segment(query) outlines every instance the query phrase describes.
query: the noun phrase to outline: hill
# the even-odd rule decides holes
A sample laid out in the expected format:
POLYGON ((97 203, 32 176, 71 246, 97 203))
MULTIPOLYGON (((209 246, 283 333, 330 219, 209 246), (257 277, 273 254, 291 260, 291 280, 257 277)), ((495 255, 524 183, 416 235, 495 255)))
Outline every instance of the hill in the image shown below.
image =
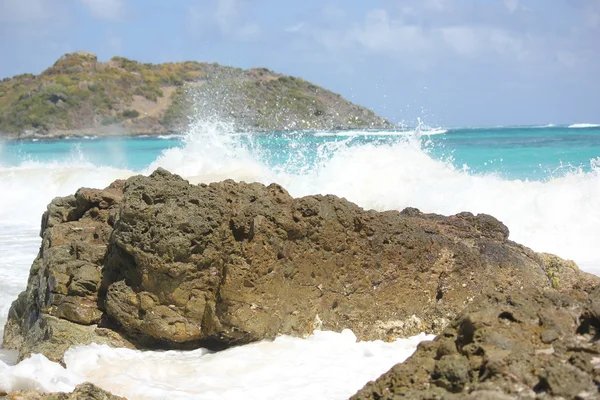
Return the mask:
POLYGON ((77 52, 64 55, 52 66, 39 75, 25 74, 0 80, 0 136, 13 138, 32 137, 52 137, 82 134, 156 134, 183 131, 192 117, 215 118, 233 122, 238 130, 274 130, 380 128, 393 126, 389 122, 365 108, 346 101, 339 95, 299 78, 279 74, 264 68, 257 68, 246 70, 209 63, 189 62, 154 64, 141 63, 121 57, 113 57, 109 62, 99 62, 93 53, 77 52))

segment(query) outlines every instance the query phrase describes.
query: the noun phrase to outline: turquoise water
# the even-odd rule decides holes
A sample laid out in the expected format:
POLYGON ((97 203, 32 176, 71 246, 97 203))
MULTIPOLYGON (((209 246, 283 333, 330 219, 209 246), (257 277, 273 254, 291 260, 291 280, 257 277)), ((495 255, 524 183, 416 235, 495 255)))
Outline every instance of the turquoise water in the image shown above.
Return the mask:
POLYGON ((294 197, 316 194, 335 194, 368 209, 383 210, 401 210, 406 207, 416 207, 423 211, 448 215, 466 211, 493 215, 510 227, 511 239, 539 251, 551 252, 576 261, 587 270, 600 273, 600 254, 596 251, 600 240, 600 145, 600 126, 578 128, 562 126, 543 127, 463 128, 414 132, 366 131, 235 134, 225 123, 199 123, 191 125, 185 135, 165 137, 99 138, 46 141, 15 141, 0 143, 0 229, 10 237, 20 234, 23 227, 37 232, 40 216, 53 197, 72 194, 80 187, 105 187, 116 179, 124 179, 136 173, 148 174, 160 166, 187 179, 192 183, 208 183, 225 179, 250 182, 279 183, 294 197))
MULTIPOLYGON (((600 127, 575 128, 553 127, 460 128, 428 132, 313 132, 236 135, 225 123, 197 123, 191 125, 187 133, 177 137, 98 138, 48 141, 0 142, 0 331, 4 324, 11 303, 25 286, 31 264, 39 249, 40 217, 53 197, 71 195, 81 187, 104 188, 117 179, 126 179, 136 173, 148 174, 160 166, 196 184, 231 179, 248 182, 279 183, 294 197, 318 194, 331 194, 346 198, 364 208, 382 211, 416 207, 424 212, 451 215, 464 211, 490 214, 504 223, 510 230, 510 239, 536 251, 553 253, 576 262, 583 270, 600 275, 600 127)), ((107 387, 129 387, 141 394, 156 393, 161 398, 172 394, 170 384, 194 394, 205 389, 197 383, 225 363, 207 364, 204 358, 177 353, 168 359, 144 358, 138 353, 115 353, 97 348, 80 348, 71 359, 88 361, 77 365, 90 365, 93 374, 111 372, 106 378, 107 387), (145 379, 131 380, 131 364, 145 379), (155 376, 149 369, 162 364, 155 376)), ((312 347, 311 357, 325 357, 314 364, 329 372, 328 362, 334 359, 336 365, 358 365, 363 372, 367 361, 377 360, 372 354, 357 361, 339 363, 340 358, 350 354, 366 354, 364 350, 340 347, 339 343, 358 344, 342 335, 320 347, 312 347)), ((70 370, 38 364, 34 359, 32 368, 45 373, 49 383, 78 382, 70 370)), ((264 348, 256 351, 256 359, 248 357, 252 350, 243 346, 243 356, 231 355, 236 364, 247 361, 253 371, 266 359, 264 348)), ((207 380, 227 389, 231 388, 230 368, 207 380)), ((12 369, 0 363, 0 387, 3 379, 12 379, 12 369)), ((272 370, 262 375, 271 377, 285 369, 271 364, 272 370)), ((308 376, 307 382, 315 382, 309 372, 295 372, 289 377, 308 376)), ((273 358, 281 359, 281 346, 274 342, 273 358)), ((256 387, 256 378, 250 374, 246 381, 250 387, 256 387)), ((241 389, 233 398, 241 398, 249 392, 241 389)), ((347 380, 350 373, 345 370, 337 374, 347 380)), ((331 378, 323 380, 330 388, 331 378)), ((297 353, 283 359, 295 359, 297 353)), ((308 367, 311 373, 319 368, 308 367)), ((391 354, 386 348, 381 354, 391 354)))
MULTIPOLYGON (((420 137, 421 148, 434 159, 447 161, 459 169, 467 169, 473 174, 495 174, 506 179, 548 180, 579 170, 589 172, 592 168, 590 161, 600 157, 600 127, 574 128, 563 126, 540 128, 534 127, 468 128, 449 129, 445 134, 425 135, 420 137)), ((109 166, 138 172, 149 166, 165 149, 185 146, 185 138, 176 136, 171 137, 97 138, 43 141, 12 141, 0 146, 0 166, 18 166, 25 161, 43 162, 86 161, 98 166, 109 166)), ((336 148, 368 145, 387 146, 414 139, 413 135, 384 131, 374 132, 329 132, 267 133, 243 135, 235 138, 235 145, 249 150, 266 165, 291 171, 310 168, 323 159, 333 154, 336 148)))

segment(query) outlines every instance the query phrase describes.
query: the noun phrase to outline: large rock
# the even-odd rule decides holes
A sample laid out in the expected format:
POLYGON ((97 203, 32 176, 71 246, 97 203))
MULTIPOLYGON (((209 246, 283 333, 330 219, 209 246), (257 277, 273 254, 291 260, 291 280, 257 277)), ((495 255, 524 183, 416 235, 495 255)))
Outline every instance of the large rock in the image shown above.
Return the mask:
POLYGON ((103 312, 98 295, 108 240, 118 213, 117 206, 121 200, 123 181, 117 181, 105 190, 80 189, 74 196, 54 199, 42 217, 41 235, 43 240, 39 253, 31 268, 27 288, 12 305, 4 332, 4 347, 12 349, 19 349, 19 360, 29 357, 31 353, 40 353, 55 361, 61 361, 64 353, 72 345, 98 343, 121 347, 133 347, 115 331, 97 325, 102 323, 103 312))
POLYGON ((338 331, 350 327, 360 339, 387 339, 411 335, 423 331, 438 333, 482 291, 537 287, 567 290, 597 279, 579 271, 576 265, 549 255, 541 255, 508 240, 508 228, 491 216, 463 213, 449 217, 421 213, 416 209, 382 212, 368 211, 335 196, 310 196, 294 200, 281 186, 227 182, 194 186, 162 169, 148 177, 137 176, 103 190, 80 189, 75 196, 53 200, 44 217, 42 250, 32 269, 27 289, 13 305, 5 333, 5 346, 20 349, 22 358, 35 350, 59 360, 65 347, 77 341, 80 329, 86 330, 82 342, 98 341, 115 345, 167 348, 222 347, 285 334, 304 336, 318 328, 338 331), (74 339, 61 346, 54 342, 55 351, 45 348, 43 342, 64 340, 45 327, 49 322, 74 327, 74 339))
POLYGON ((434 341, 421 343, 415 354, 404 363, 397 365, 374 382, 370 382, 351 399, 357 400, 410 399, 487 399, 491 400, 522 399, 600 399, 600 287, 574 291, 569 295, 550 290, 527 289, 507 293, 491 292, 481 296, 452 322, 434 341))

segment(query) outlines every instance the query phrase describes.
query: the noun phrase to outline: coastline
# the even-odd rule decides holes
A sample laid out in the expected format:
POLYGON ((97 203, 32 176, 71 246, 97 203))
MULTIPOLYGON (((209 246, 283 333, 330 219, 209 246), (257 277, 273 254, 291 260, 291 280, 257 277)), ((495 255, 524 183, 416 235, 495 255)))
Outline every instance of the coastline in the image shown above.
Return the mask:
MULTIPOLYGON (((120 125, 113 129, 105 129, 111 127, 92 128, 72 130, 67 130, 53 131, 44 134, 36 132, 6 133, 0 132, 0 141, 14 141, 43 140, 48 141, 68 139, 105 138, 114 137, 127 138, 154 137, 174 135, 181 135, 188 129, 184 128, 178 130, 144 131, 124 131, 120 125)), ((291 133, 300 132, 316 132, 320 131, 345 132, 357 130, 372 131, 378 131, 403 132, 407 128, 394 125, 386 128, 376 127, 334 127, 327 129, 291 129, 287 128, 275 129, 236 129, 230 133, 242 133, 261 134, 273 132, 291 133)))

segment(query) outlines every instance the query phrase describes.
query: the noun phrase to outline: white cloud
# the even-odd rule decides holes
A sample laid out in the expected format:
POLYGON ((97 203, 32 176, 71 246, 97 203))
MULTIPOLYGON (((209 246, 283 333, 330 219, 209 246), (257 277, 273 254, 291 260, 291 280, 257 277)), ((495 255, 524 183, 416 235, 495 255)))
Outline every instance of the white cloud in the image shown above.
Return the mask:
POLYGON ((331 5, 326 5, 321 11, 321 15, 326 19, 330 21, 337 22, 343 20, 346 16, 346 12, 341 8, 331 5))
POLYGON ((213 15, 214 20, 222 33, 226 36, 242 41, 251 41, 257 39, 260 35, 260 27, 255 23, 243 21, 241 10, 243 4, 238 0, 218 0, 216 9, 213 15))
POLYGON ((530 56, 530 51, 527 45, 531 38, 527 35, 519 37, 507 31, 500 29, 491 29, 489 36, 489 40, 496 52, 500 54, 520 60, 523 60, 530 56))
POLYGON ((204 4, 189 7, 188 12, 188 30, 196 34, 203 34, 210 30, 214 30, 221 36, 227 39, 243 42, 256 41, 262 34, 260 26, 256 23, 246 18, 247 2, 243 0, 216 0, 213 7, 208 7, 204 4))
POLYGON ((292 33, 301 31, 305 24, 302 22, 286 27, 284 31, 288 32, 292 33))
POLYGON ((576 55, 571 52, 567 51, 558 51, 556 54, 556 59, 563 65, 569 68, 571 68, 575 67, 579 63, 579 59, 576 55))
POLYGON ((52 8, 48 6, 48 2, 41 0, 2 0, 0 3, 0 21, 7 22, 25 22, 43 19, 49 17, 52 13, 52 8))
POLYGON ((123 16, 124 8, 123 0, 80 0, 84 5, 88 7, 93 17, 98 19, 109 20, 119 20, 123 16))
POLYGON ((437 11, 442 11, 446 9, 448 5, 448 0, 426 0, 428 1, 424 1, 424 5, 429 9, 431 9, 437 11))
POLYGON ((474 54, 480 50, 482 37, 472 28, 461 26, 456 27, 450 27, 442 28, 439 30, 444 41, 448 44, 458 53, 466 55, 474 54))
POLYGON ((507 9, 512 13, 514 13, 519 7, 519 0, 504 0, 504 3, 507 9))
POLYGON ((600 26, 600 13, 591 11, 591 12, 586 13, 586 19, 585 23, 587 27, 592 28, 594 28, 600 26))
POLYGON ((355 40, 366 48, 374 52, 409 53, 418 53, 431 48, 431 42, 423 28, 416 25, 403 25, 400 20, 391 19, 387 11, 380 9, 370 11, 367 15, 363 25, 355 28, 353 32, 353 36, 355 40))
MULTIPOLYGON (((458 61, 467 58, 472 60, 481 59, 510 62, 539 59, 542 52, 547 51, 540 46, 540 42, 526 33, 510 30, 501 26, 483 24, 442 22, 428 24, 407 14, 404 8, 399 8, 395 14, 386 9, 375 9, 367 12, 363 20, 354 22, 344 19, 333 25, 311 23, 307 21, 287 28, 286 31, 305 41, 302 47, 316 56, 319 48, 324 59, 334 54, 340 59, 344 57, 353 58, 375 54, 400 62, 408 68, 429 68, 452 59, 458 61), (532 57, 532 53, 536 53, 536 58, 532 57)), ((447 7, 446 0, 437 2, 431 1, 423 4, 421 10, 437 7, 447 7)))

